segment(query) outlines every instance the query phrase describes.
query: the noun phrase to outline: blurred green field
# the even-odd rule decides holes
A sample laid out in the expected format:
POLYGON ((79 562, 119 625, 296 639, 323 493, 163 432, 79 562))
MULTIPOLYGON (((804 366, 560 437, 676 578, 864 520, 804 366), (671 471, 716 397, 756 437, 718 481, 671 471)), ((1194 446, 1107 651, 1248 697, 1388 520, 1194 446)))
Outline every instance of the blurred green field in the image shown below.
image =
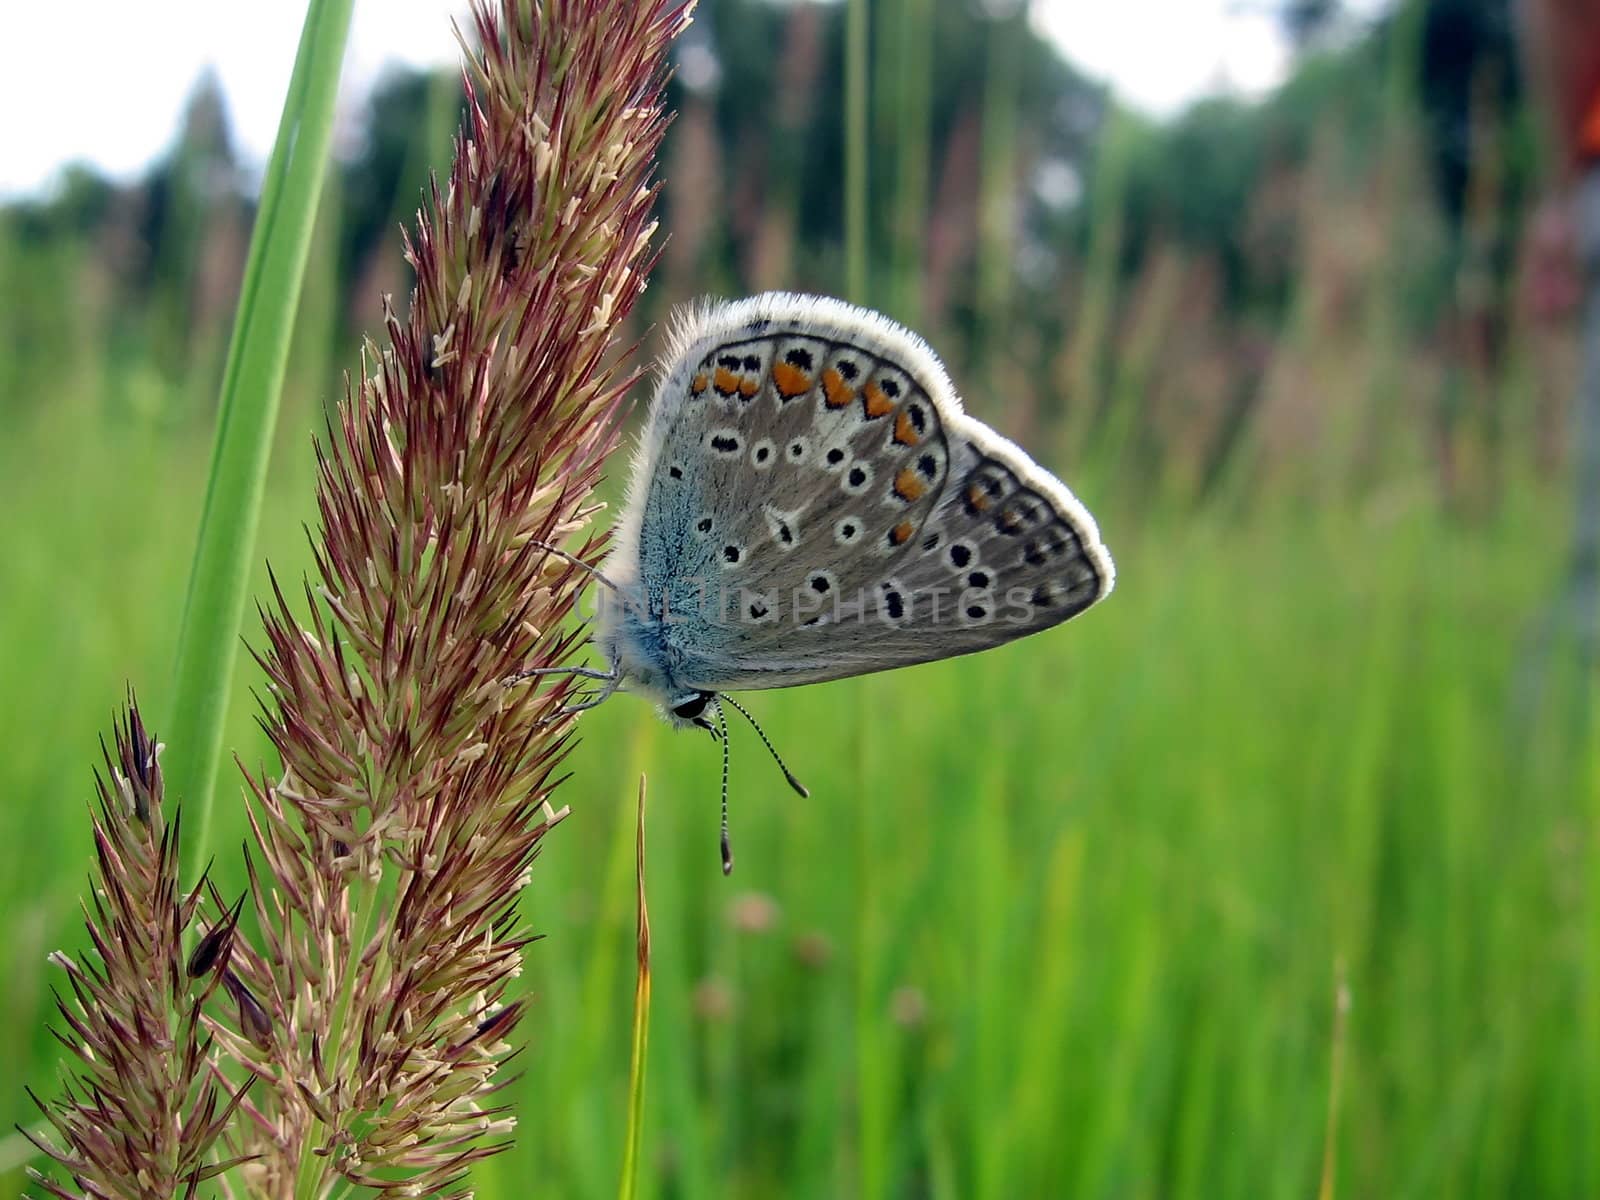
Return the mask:
MULTIPOLYGON (((1122 573, 1114 599, 1068 628, 970 660, 748 699, 815 796, 798 803, 750 734, 734 734, 734 877, 716 868, 716 752, 708 738, 675 734, 628 696, 586 718, 565 799, 574 814, 547 842, 525 910, 544 939, 527 956, 534 1010, 515 1098, 522 1114, 517 1149, 482 1169, 480 1196, 609 1195, 620 1163, 633 962, 632 797, 639 771, 650 775, 650 890, 656 977, 645 1141, 649 1196, 1305 1196, 1315 1194, 1327 1144, 1337 982, 1347 978, 1346 1074, 1333 1132, 1339 1194, 1358 1196, 1578 1196, 1600 1189, 1593 1080, 1600 1076, 1600 900, 1593 885, 1594 780, 1566 765, 1553 679, 1542 709, 1519 711, 1513 684, 1529 624, 1555 575, 1558 496, 1530 485, 1489 526, 1458 527, 1416 492, 1353 509, 1104 518, 1122 573)), ((201 444, 90 420, 67 404, 7 441, 0 458, 1 643, 7 647, 0 818, 0 1054, 14 1083, 52 1089, 47 950, 82 944, 74 907, 89 864, 85 811, 93 746, 127 680, 160 714, 204 463, 201 444)), ((300 564, 307 454, 289 440, 273 482, 263 548, 286 573, 300 564)), ((230 741, 248 761, 260 752, 242 695, 230 741)), ((224 805, 217 845, 240 844, 240 810, 224 805)), ((0 1096, 6 1123, 30 1119, 19 1086, 0 1096)))
MULTIPOLYGON (((971 38, 966 8, 939 5, 940 71, 906 69, 878 94, 871 276, 875 300, 930 332, 979 414, 1034 449, 1094 510, 1120 569, 1115 595, 1069 626, 977 657, 796 691, 743 696, 813 796, 797 801, 749 729, 733 730, 733 878, 718 869, 718 750, 622 695, 586 717, 560 802, 573 813, 545 842, 523 910, 539 940, 527 952, 516 1146, 473 1174, 484 1200, 615 1195, 623 1157, 634 975, 634 796, 646 773, 654 985, 641 1190, 646 1197, 1083 1198, 1098 1200, 1600 1196, 1600 793, 1593 712, 1563 627, 1545 625, 1563 585, 1571 491, 1561 443, 1572 339, 1510 318, 1503 361, 1463 365, 1443 312, 1463 254, 1431 212, 1412 112, 1383 47, 1310 59, 1270 105, 1205 107, 1169 131, 1101 112, 1080 204, 1018 220, 1054 254, 1042 276, 992 216, 1024 194, 1048 131, 1029 123, 1076 87, 1011 17, 971 38), (1016 184, 952 196, 926 186, 952 162, 1016 184)), ((181 191, 213 146, 191 136, 175 152, 166 199, 79 235, 62 214, 107 200, 90 186, 0 231, 0 1083, 0 1129, 35 1119, 23 1089, 57 1092, 49 951, 85 945, 78 905, 92 861, 87 808, 100 738, 130 684, 160 735, 210 447, 210 418, 246 211, 181 191)), ((815 212, 817 142, 835 153, 841 89, 818 83, 843 55, 823 53, 783 85, 824 111, 685 92, 664 168, 667 244, 653 301, 782 285, 844 291, 839 212, 815 212), (772 143, 771 192, 741 199, 698 187, 721 153, 772 143)), ((294 355, 256 562, 297 580, 313 518, 311 438, 382 292, 407 286, 385 231, 416 202, 422 167, 441 161, 456 99, 450 80, 388 94, 393 171, 332 179, 294 355)), ((763 38, 843 38, 824 8, 744 5, 718 4, 729 71, 766 62, 763 38)), ((241 886, 245 822, 230 773, 212 836, 224 892, 241 886)), ((264 756, 243 662, 227 742, 250 765, 264 756)), ((923 0, 880 10, 915 25, 923 0)))

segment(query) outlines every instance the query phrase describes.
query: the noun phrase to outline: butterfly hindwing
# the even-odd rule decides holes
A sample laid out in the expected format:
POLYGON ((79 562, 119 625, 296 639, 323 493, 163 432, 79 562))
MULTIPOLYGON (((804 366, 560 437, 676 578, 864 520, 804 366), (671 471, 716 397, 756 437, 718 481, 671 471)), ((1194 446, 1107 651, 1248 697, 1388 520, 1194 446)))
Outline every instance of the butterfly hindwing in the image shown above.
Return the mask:
POLYGON ((709 691, 785 686, 903 666, 980 650, 1058 624, 1109 592, 1114 572, 1092 519, 1068 490, 1011 443, 965 413, 937 357, 917 336, 879 316, 838 301, 773 293, 701 313, 680 331, 652 406, 629 503, 608 573, 658 600, 680 618, 665 636, 675 682, 709 691))

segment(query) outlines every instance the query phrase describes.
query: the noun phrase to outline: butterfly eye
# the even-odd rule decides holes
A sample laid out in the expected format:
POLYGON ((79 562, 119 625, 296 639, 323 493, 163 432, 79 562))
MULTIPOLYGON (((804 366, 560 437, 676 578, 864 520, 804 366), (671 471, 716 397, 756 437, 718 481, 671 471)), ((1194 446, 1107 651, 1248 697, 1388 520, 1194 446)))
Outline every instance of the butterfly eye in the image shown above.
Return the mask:
POLYGON ((711 697, 710 693, 701 692, 672 708, 673 715, 684 720, 694 720, 702 715, 711 697))

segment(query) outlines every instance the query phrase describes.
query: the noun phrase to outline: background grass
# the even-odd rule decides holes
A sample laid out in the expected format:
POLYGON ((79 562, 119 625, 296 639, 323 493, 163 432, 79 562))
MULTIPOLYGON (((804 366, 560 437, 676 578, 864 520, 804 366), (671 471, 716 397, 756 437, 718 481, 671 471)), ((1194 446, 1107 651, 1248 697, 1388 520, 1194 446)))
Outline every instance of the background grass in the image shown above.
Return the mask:
MULTIPOLYGON (((1520 639, 1553 572, 1550 499, 1533 489, 1489 528, 1460 529, 1419 504, 1346 511, 1108 522, 1123 572, 1114 600, 1069 629, 977 658, 750 699, 815 798, 795 801, 753 737, 736 733, 733 824, 739 867, 726 882, 716 866, 716 752, 708 739, 674 734, 628 697, 588 717, 564 800, 575 808, 538 864, 526 911, 546 939, 530 951, 526 984, 534 1000, 517 1150, 484 1169, 482 1195, 609 1195, 620 1158, 633 975, 632 792, 640 769, 652 777, 650 837, 655 1000, 642 1195, 1306 1196, 1322 1161, 1337 964, 1347 970, 1352 1003, 1338 1159, 1343 1194, 1401 1196, 1590 1195, 1600 1184, 1590 1130, 1600 1061, 1593 976, 1600 915, 1588 866, 1595 789, 1513 717, 1511 682, 1520 639)), ((3 827, 0 1056, 36 1087, 49 1083, 46 951, 78 940, 72 909, 85 872, 83 808, 90 751, 121 679, 163 679, 188 555, 184 526, 203 487, 201 456, 128 436, 82 436, 52 469, 4 464, 5 560, 20 582, 0 600, 0 634, 9 654, 3 827)), ((273 479, 265 549, 295 564, 307 490, 298 467, 273 479)), ((242 841, 238 809, 222 806, 218 847, 242 841)), ((237 712, 230 743, 256 747, 237 712)))
MULTIPOLYGON (((1094 507, 1120 566, 1115 596, 1071 626, 983 656, 747 700, 814 797, 796 800, 751 733, 736 724, 732 807, 737 873, 724 880, 717 855, 717 751, 708 738, 675 734, 626 696, 589 715, 560 800, 575 811, 548 841, 527 897, 529 996, 517 1146, 476 1173, 480 1197, 613 1195, 622 1163, 634 974, 634 795, 648 771, 653 1004, 640 1195, 654 1197, 1307 1197, 1331 1155, 1335 1194, 1362 1197, 1568 1197, 1600 1195, 1600 890, 1595 886, 1596 766, 1584 685, 1533 634, 1560 584, 1568 481, 1539 451, 1546 368, 1569 344, 1519 325, 1494 391, 1500 441, 1469 444, 1467 503, 1430 456, 1426 404, 1458 366, 1415 298, 1442 241, 1414 163, 1415 118, 1400 105, 1375 126, 1358 96, 1319 118, 1285 217, 1268 170, 1247 201, 1296 230, 1278 310, 1219 298, 1200 285, 1226 258, 1146 222, 1131 249, 1153 132, 1122 115, 1099 127, 1115 150, 1090 189, 1074 285, 1054 309, 1072 353, 1007 317, 1025 284, 987 267, 976 327, 939 311, 900 235, 866 287, 926 310, 976 411, 1033 446, 1094 507), (1328 1112, 1340 981, 1348 987, 1342 1092, 1328 1112), (1240 450, 1218 459, 1196 449, 1232 420, 1240 450)), ((0 240, 1 324, 15 349, 0 404, 0 914, 0 1122, 31 1119, 21 1085, 53 1089, 48 950, 79 947, 91 761, 126 680, 162 714, 205 479, 216 339, 174 353, 159 325, 95 316, 95 250, 9 224, 0 240)), ((301 328, 255 562, 297 579, 311 515, 311 436, 350 356, 318 321, 301 328)), ((729 252, 672 245, 665 299, 761 273, 729 252)), ((327 253, 313 262, 308 311, 371 303, 383 270, 344 268, 327 253)), ((909 70, 887 129, 919 129, 941 153, 960 136, 909 70)), ((991 159, 1032 152, 1028 86, 995 86, 986 125, 1011 131, 991 159)), ((243 817, 227 777, 213 832, 220 876, 236 887, 243 817)), ((251 724, 248 663, 236 681, 226 743, 251 763, 265 751, 251 724)), ((804 223, 801 197, 776 185, 752 218, 804 223)), ((839 290, 843 254, 792 268, 810 286, 839 290)), ((897 210, 948 223, 954 210, 890 189, 897 210)), ((387 213, 415 197, 414 167, 381 198, 387 213)), ((339 213, 326 203, 321 245, 342 245, 339 213)), ((695 151, 680 139, 666 164, 670 184, 695 151)), ((925 4, 875 8, 886 29, 925 4)), ((685 95, 681 127, 706 118, 685 95)))

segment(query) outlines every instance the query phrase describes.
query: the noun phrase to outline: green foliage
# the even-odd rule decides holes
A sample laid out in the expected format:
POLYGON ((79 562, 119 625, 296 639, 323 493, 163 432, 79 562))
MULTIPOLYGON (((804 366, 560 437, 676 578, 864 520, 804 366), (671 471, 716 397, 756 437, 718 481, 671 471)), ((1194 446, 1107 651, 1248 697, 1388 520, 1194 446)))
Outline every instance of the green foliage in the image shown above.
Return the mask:
MULTIPOLYGON (((475 1176, 480 1197, 613 1195, 628 1133, 630 1022, 636 976, 633 795, 648 769, 652 995, 639 1196, 1306 1197, 1322 1169, 1338 963, 1352 994, 1334 1162, 1339 1196, 1557 1197, 1600 1193, 1592 1081, 1600 1076, 1600 935, 1593 737, 1571 692, 1541 678, 1526 635, 1558 575, 1564 511, 1560 471, 1531 469, 1529 443, 1559 376, 1540 376, 1549 345, 1525 329, 1493 386, 1507 430, 1487 507, 1467 521, 1437 486, 1425 439, 1444 361, 1437 332, 1460 264, 1428 203, 1404 27, 1305 58, 1292 82, 1261 106, 1214 101, 1163 127, 1118 112, 1030 36, 1016 47, 1015 162, 1069 164, 1083 198, 1052 207, 1017 179, 1018 243, 1038 269, 1011 264, 1005 312, 976 324, 978 264, 914 223, 971 232, 975 217, 939 193, 963 124, 982 119, 994 27, 977 5, 934 3, 928 94, 894 57, 905 25, 873 18, 869 266, 893 305, 916 302, 974 405, 1060 468, 1097 511, 1122 571, 1114 597, 1068 629, 973 659, 749 700, 815 798, 796 802, 753 738, 735 733, 732 881, 717 869, 715 748, 619 696, 586 719, 564 798, 575 807, 532 870, 526 1074, 506 1097, 521 1113, 517 1148, 475 1176), (923 167, 903 138, 926 129, 923 167)), ((163 341, 197 305, 192 216, 164 222, 81 172, 54 201, 0 214, 0 421, 0 643, 9 647, 0 722, 12 735, 0 760, 0 1061, 9 1079, 49 1089, 60 1053, 46 1032, 48 950, 78 947, 91 749, 127 679, 155 700, 172 658, 208 445, 200 418, 220 368, 216 332, 163 341)), ((781 283, 837 290, 843 275, 843 7, 818 7, 811 73, 774 48, 800 46, 799 8, 725 0, 700 10, 722 82, 677 101, 706 104, 722 165, 664 196, 663 229, 705 207, 715 216, 693 275, 652 291, 657 315, 688 292, 739 289, 776 216, 793 222, 781 283), (796 70, 803 109, 750 102, 796 70)), ((263 595, 267 557, 290 584, 303 575, 312 465, 305 442, 350 355, 349 298, 405 285, 381 271, 457 110, 454 81, 393 80, 374 107, 366 152, 342 169, 307 307, 326 342, 294 370, 249 589, 263 595)), ((225 783, 215 838, 219 886, 237 891, 244 815, 225 783)), ((250 672, 226 696, 225 744, 254 766, 266 751, 241 700, 250 672)), ((0 1124, 32 1117, 16 1086, 0 1093, 0 1124)), ((177 195, 180 154, 147 183, 177 195)), ((227 196, 190 214, 248 213, 227 196)))
MULTIPOLYGON (((833 281, 845 229, 838 195, 845 163, 846 5, 780 5, 757 0, 711 0, 700 5, 690 37, 714 52, 721 71, 710 91, 721 145, 737 151, 744 169, 730 198, 696 196, 692 202, 722 205, 733 217, 729 247, 737 261, 750 223, 750 209, 769 192, 793 192, 798 198, 798 239, 808 252, 798 259, 797 287, 820 287, 833 281), (753 104, 749 98, 777 91, 776 103, 753 104)), ((946 146, 957 126, 981 115, 989 78, 990 41, 1012 21, 988 17, 982 4, 936 3, 927 6, 925 39, 933 57, 926 67, 935 83, 928 96, 928 126, 933 146, 946 146)), ((1046 42, 1027 31, 1011 47, 1006 62, 1021 106, 1035 135, 1052 152, 1077 156, 1087 147, 1104 102, 1101 89, 1079 76, 1046 42)), ((873 103, 888 112, 900 69, 905 27, 883 19, 873 26, 868 52, 873 103)), ((869 157, 872 194, 890 196, 900 163, 894 125, 875 127, 869 157)), ((892 208, 875 204, 870 235, 881 254, 891 238, 892 208)), ((663 222, 671 227, 673 197, 668 197, 663 222)))
MULTIPOLYGON (((1592 881, 1593 778, 1506 720, 1519 639, 1555 561, 1552 498, 1529 489, 1488 529, 1466 529, 1416 502, 1305 518, 1274 510, 1242 523, 1215 513, 1142 521, 1103 512, 1123 569, 1117 595, 1079 625, 996 653, 885 677, 748 697, 815 797, 797 802, 749 735, 735 745, 733 819, 740 866, 730 882, 717 869, 715 747, 699 736, 673 735, 636 701, 621 696, 587 719, 567 796, 576 808, 537 863, 526 914, 545 938, 529 953, 530 1043, 513 1099, 525 1114, 514 1154, 482 1172, 480 1196, 611 1194, 624 1143, 635 938, 632 799, 640 769, 649 770, 653 1012, 641 1196, 1033 1195, 1306 1196, 1318 1178, 1336 960, 1348 963, 1353 1002, 1338 1174, 1344 1195, 1567 1196, 1600 1186, 1582 1119, 1600 1054, 1588 983, 1600 934, 1592 881)), ((132 444, 60 424, 6 455, 0 497, 11 514, 0 550, 20 584, 0 596, 0 636, 12 647, 5 727, 20 731, 3 762, 4 1049, 20 1080, 48 1086, 56 1054, 44 1033, 44 952, 78 942, 73 898, 83 879, 85 748, 104 719, 107 677, 146 677, 166 663, 185 556, 164 528, 194 508, 203 481, 192 454, 166 437, 132 444)), ((303 483, 276 481, 264 539, 285 576, 296 577, 303 483)), ((237 845, 243 832, 240 806, 221 806, 217 845, 237 845)), ((236 722, 228 740, 253 762, 260 745, 236 722)), ((4 1119, 28 1118, 15 1088, 4 1119)))

